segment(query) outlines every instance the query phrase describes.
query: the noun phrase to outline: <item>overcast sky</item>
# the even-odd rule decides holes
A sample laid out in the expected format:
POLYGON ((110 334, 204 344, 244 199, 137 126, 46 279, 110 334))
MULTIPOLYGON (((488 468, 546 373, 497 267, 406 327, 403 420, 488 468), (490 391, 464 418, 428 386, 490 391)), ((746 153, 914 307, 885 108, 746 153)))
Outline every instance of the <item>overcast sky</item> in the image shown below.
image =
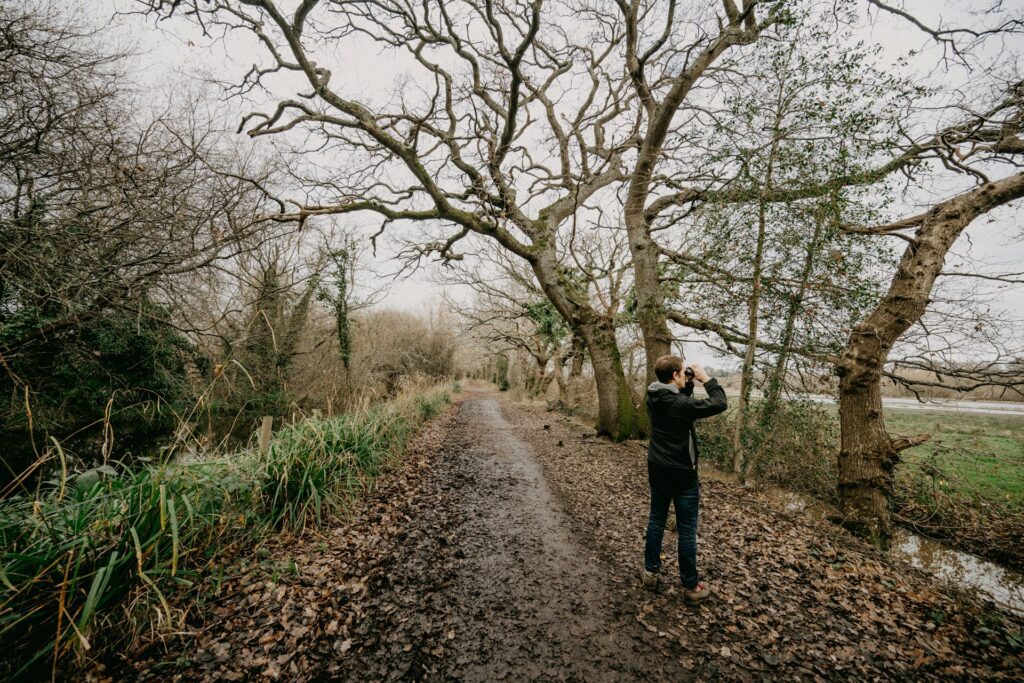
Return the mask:
MULTIPOLYGON (((132 8, 132 0, 68 0, 69 5, 80 7, 85 15, 100 23, 111 22, 111 35, 134 46, 140 55, 133 62, 131 76, 141 87, 150 90, 153 101, 160 101, 177 87, 213 74, 234 78, 262 58, 258 46, 240 36, 230 37, 227 41, 203 39, 196 30, 187 30, 182 22, 166 23, 167 30, 140 16, 114 16, 115 10, 132 8)), ((1022 210, 1019 206, 998 211, 976 222, 958 242, 948 263, 950 269, 959 269, 965 258, 989 272, 1018 272, 1024 270, 1024 229, 1021 222, 1022 210)), ((914 49, 920 52, 913 64, 922 69, 935 63, 936 48, 923 34, 892 18, 881 16, 865 37, 884 46, 879 59, 892 61, 914 49)), ((395 69, 378 51, 360 46, 339 56, 343 61, 333 69, 335 82, 341 79, 356 92, 368 92, 394 81, 395 69)), ((410 278, 392 284, 385 304, 392 307, 414 309, 439 301, 446 288, 433 270, 428 268, 410 278)), ((1013 317, 1024 320, 1024 287, 993 283, 973 283, 980 302, 1010 311, 1013 317)), ((947 18, 958 16, 954 8, 965 4, 915 0, 906 4, 928 22, 937 23, 942 12, 947 18)), ((699 347, 687 348, 689 358, 705 362, 718 362, 699 347)), ((379 258, 375 266, 383 272, 393 271, 396 267, 385 258, 379 258)), ((951 188, 936 187, 931 192, 940 199, 951 188)), ((1019 7, 1024 17, 1024 0, 1012 0, 1009 5, 1019 7)), ((944 78, 956 79, 971 78, 966 74, 950 73, 944 78)), ((377 226, 376 219, 364 219, 362 227, 377 226)), ((458 299, 462 294, 449 289, 448 295, 458 299)), ((344 219, 357 227, 358 219, 344 219)), ((926 200, 928 192, 917 196, 926 200)))

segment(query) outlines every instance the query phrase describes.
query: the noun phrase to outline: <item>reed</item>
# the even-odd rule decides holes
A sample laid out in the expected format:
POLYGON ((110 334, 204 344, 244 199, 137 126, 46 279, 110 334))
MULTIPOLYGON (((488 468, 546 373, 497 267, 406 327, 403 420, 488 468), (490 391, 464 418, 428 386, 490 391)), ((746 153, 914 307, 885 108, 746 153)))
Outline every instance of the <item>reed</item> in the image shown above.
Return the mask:
POLYGON ((134 468, 107 465, 75 473, 62 466, 34 497, 14 496, 0 501, 0 645, 5 655, 0 671, 10 678, 37 677, 45 670, 56 672, 69 655, 86 656, 107 624, 125 621, 114 616, 141 601, 149 613, 162 615, 171 623, 171 594, 193 585, 211 566, 222 563, 225 551, 243 541, 250 546, 277 530, 298 531, 336 519, 373 480, 385 460, 398 454, 415 431, 449 401, 448 389, 436 388, 417 395, 409 395, 361 413, 328 419, 314 417, 279 431, 266 456, 253 449, 195 462, 144 463, 134 468))
POLYGON ((358 414, 329 419, 312 418, 281 431, 276 435, 266 458, 262 487, 269 522, 277 528, 299 532, 310 525, 319 525, 326 519, 340 514, 349 500, 362 491, 377 473, 383 460, 401 450, 411 435, 450 400, 447 390, 434 390, 427 393, 407 396, 358 414))

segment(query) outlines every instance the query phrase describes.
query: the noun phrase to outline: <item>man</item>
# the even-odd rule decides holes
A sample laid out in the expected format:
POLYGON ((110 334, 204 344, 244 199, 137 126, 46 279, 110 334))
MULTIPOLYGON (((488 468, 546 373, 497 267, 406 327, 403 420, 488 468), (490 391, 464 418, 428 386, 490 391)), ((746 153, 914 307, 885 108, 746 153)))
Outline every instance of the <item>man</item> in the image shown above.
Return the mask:
POLYGON ((696 604, 710 596, 710 588, 699 579, 696 563, 696 540, 699 502, 698 451, 694 421, 724 412, 727 406, 725 392, 715 379, 709 377, 700 365, 693 364, 684 369, 682 358, 666 355, 657 359, 654 370, 658 380, 650 385, 647 392, 647 407, 651 428, 648 452, 648 467, 651 503, 645 550, 645 566, 642 576, 643 584, 649 588, 657 587, 661 563, 662 542, 670 503, 674 505, 677 524, 680 575, 686 601, 696 604), (692 372, 692 380, 702 383, 708 394, 708 399, 693 399, 693 382, 688 380, 692 372))

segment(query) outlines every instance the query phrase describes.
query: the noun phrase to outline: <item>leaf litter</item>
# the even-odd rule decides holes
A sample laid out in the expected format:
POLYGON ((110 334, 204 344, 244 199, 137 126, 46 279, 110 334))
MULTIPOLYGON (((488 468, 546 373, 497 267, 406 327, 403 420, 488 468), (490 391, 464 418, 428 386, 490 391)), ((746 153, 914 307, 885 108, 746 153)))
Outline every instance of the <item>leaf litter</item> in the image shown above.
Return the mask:
POLYGON ((196 615, 188 632, 153 642, 95 668, 88 678, 199 681, 224 680, 744 680, 865 678, 1019 680, 1024 662, 1023 620, 870 548, 829 523, 776 509, 762 494, 721 481, 703 481, 698 566, 717 593, 699 608, 686 605, 675 581, 674 534, 666 533, 663 584, 655 594, 644 590, 638 580, 647 510, 645 454, 639 442, 615 444, 599 439, 571 419, 485 393, 469 391, 446 413, 428 424, 341 523, 321 534, 278 538, 268 546, 269 558, 226 581, 196 615))
POLYGON ((697 608, 684 604, 678 582, 663 579, 678 576, 673 533, 666 533, 662 588, 655 595, 641 589, 635 575, 640 571, 648 505, 645 445, 637 441, 617 444, 595 439, 578 422, 528 406, 516 405, 507 408, 510 419, 526 435, 571 517, 577 534, 607 558, 610 579, 630 595, 638 619, 652 632, 675 641, 683 665, 703 679, 758 680, 798 678, 805 680, 844 678, 921 680, 973 678, 1020 681, 1024 667, 1024 620, 977 595, 942 582, 900 560, 885 556, 829 522, 778 509, 764 494, 727 482, 702 479, 697 566, 717 594, 697 608))

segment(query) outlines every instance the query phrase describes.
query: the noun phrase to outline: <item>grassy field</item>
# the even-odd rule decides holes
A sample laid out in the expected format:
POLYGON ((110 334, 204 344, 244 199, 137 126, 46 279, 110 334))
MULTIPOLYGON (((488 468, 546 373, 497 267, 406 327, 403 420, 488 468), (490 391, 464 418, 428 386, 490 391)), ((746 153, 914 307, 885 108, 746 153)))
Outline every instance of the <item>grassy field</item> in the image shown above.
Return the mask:
POLYGON ((922 466, 927 470, 932 465, 946 475, 938 477, 940 486, 948 486, 977 499, 1000 501, 1010 506, 1024 509, 1024 417, 895 409, 890 407, 885 410, 887 428, 892 434, 909 435, 930 433, 933 441, 903 452, 906 464, 922 466))

